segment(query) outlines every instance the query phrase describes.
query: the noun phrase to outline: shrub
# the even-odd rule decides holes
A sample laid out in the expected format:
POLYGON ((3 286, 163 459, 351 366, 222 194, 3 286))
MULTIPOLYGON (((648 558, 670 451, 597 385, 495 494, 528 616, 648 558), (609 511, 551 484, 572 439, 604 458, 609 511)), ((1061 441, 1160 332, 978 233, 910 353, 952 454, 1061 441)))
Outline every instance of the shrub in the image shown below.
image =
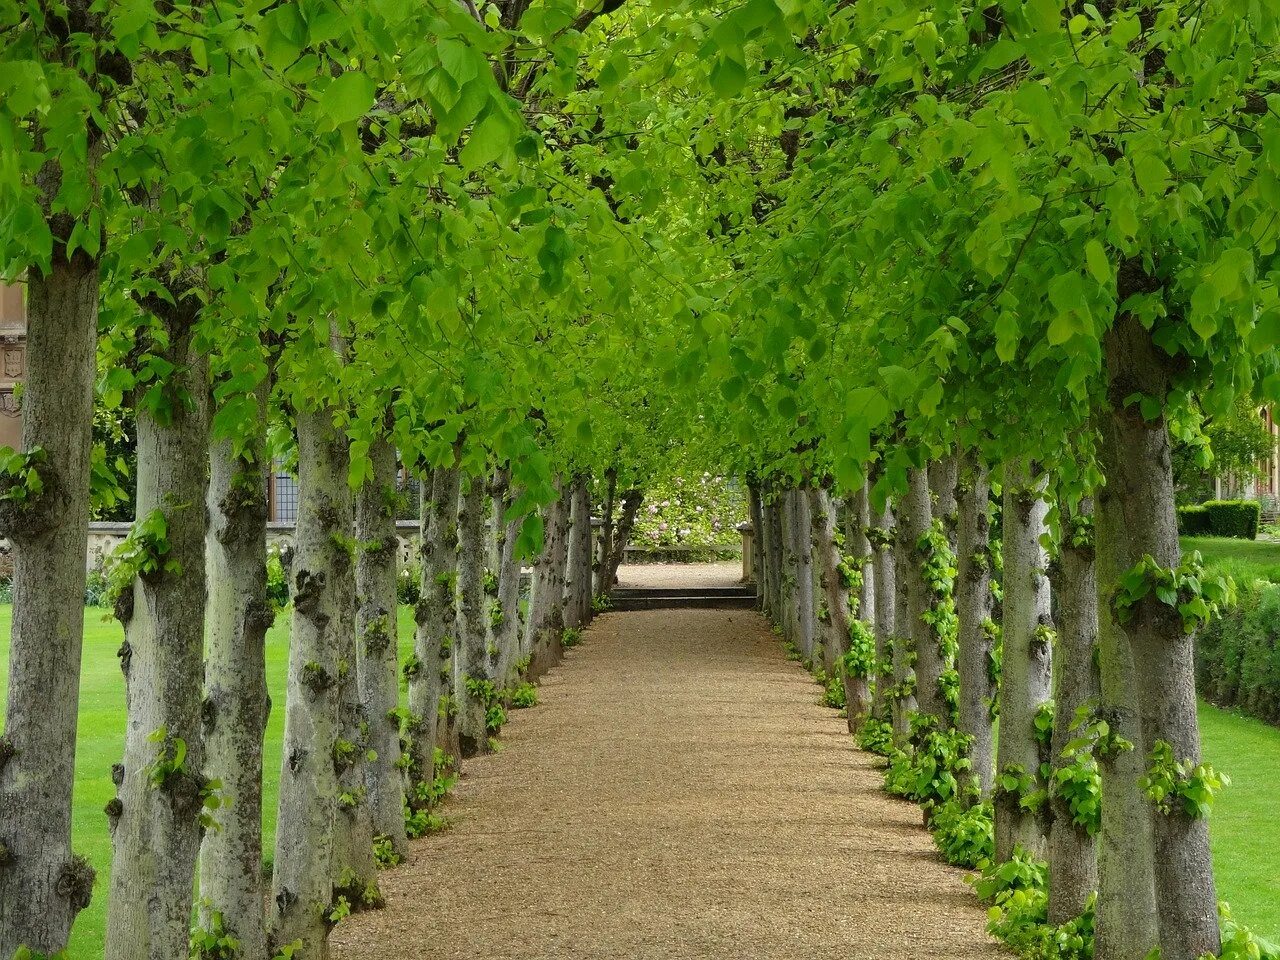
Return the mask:
POLYGON ((940 805, 934 813, 931 824, 934 841, 944 858, 949 864, 971 869, 994 857, 994 840, 993 811, 990 803, 981 803, 969 805, 954 799, 940 805))
POLYGON ((1208 501, 1202 504, 1177 508, 1179 533, 1185 536, 1213 536, 1253 540, 1257 537, 1261 511, 1260 503, 1254 501, 1233 500, 1229 501, 1208 501))
POLYGON ((523 709, 538 706, 538 691, 535 685, 527 681, 524 681, 510 691, 510 701, 512 709, 523 709))
POLYGON ((270 550, 267 557, 267 595, 269 600, 276 612, 282 611, 288 604, 290 599, 289 592, 288 572, 285 570, 280 553, 275 550, 270 550))
POLYGON ((421 578, 420 567, 416 561, 410 561, 402 566, 397 573, 397 600, 400 605, 415 606, 420 598, 420 584, 421 578))
POLYGON ((1259 581, 1239 585, 1237 604, 1201 630, 1196 642, 1196 663, 1197 685, 1203 697, 1222 706, 1237 708, 1270 723, 1280 723, 1280 585, 1259 581))

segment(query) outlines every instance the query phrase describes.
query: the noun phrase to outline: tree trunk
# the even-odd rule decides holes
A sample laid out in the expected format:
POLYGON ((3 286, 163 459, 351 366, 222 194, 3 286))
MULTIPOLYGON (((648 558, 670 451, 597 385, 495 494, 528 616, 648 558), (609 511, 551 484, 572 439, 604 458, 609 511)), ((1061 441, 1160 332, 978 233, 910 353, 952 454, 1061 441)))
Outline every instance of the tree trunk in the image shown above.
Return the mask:
POLYGON ((876 596, 875 573, 872 561, 873 553, 868 533, 872 518, 869 497, 869 487, 865 485, 847 499, 844 531, 847 551, 853 562, 853 566, 860 571, 861 579, 857 600, 856 617, 868 624, 874 624, 876 617, 876 596))
POLYGON ((408 797, 415 810, 430 804, 429 790, 435 775, 434 764, 435 748, 447 746, 440 737, 444 724, 443 714, 452 709, 443 698, 452 685, 452 652, 456 621, 456 589, 458 550, 457 512, 460 493, 460 471, 456 464, 434 469, 430 483, 422 484, 420 499, 420 545, 421 579, 420 598, 415 610, 414 660, 405 666, 409 682, 408 748, 410 753, 408 797))
POLYGON ((338 676, 339 738, 333 752, 333 761, 339 778, 338 814, 335 819, 332 873, 334 880, 334 901, 345 898, 353 911, 381 905, 373 853, 373 826, 368 800, 366 770, 369 745, 366 734, 368 729, 358 679, 357 600, 355 575, 356 547, 350 543, 354 530, 354 497, 348 483, 343 483, 342 515, 339 524, 347 549, 347 564, 333 582, 332 590, 338 611, 339 672, 338 676))
POLYGON ((217 915, 224 929, 238 940, 243 960, 266 960, 265 889, 262 867, 262 747, 270 706, 266 680, 265 637, 276 615, 267 597, 266 555, 267 487, 270 461, 266 451, 266 410, 268 386, 265 381, 257 392, 257 421, 246 454, 237 457, 229 440, 215 441, 210 450, 209 529, 206 544, 207 584, 205 691, 205 776, 221 782, 225 802, 216 815, 220 827, 204 833, 200 856, 200 924, 210 930, 217 915))
POLYGON ((598 549, 593 562, 594 582, 593 595, 607 595, 612 585, 608 580, 608 561, 613 552, 615 503, 617 482, 617 470, 613 467, 606 469, 606 488, 604 501, 602 507, 602 525, 600 529, 598 549))
POLYGON ((773 504, 769 502, 767 489, 762 489, 759 504, 760 519, 755 536, 758 547, 756 557, 755 572, 761 612, 770 620, 776 620, 776 600, 773 588, 776 573, 772 524, 773 504))
POLYGON ((395 853, 403 858, 408 850, 404 818, 404 785, 400 770, 400 725, 396 715, 399 704, 397 563, 399 546, 395 516, 397 467, 395 449, 385 436, 371 444, 372 475, 358 492, 356 502, 356 537, 359 547, 356 570, 357 614, 357 680, 367 728, 366 742, 372 754, 365 767, 369 814, 374 835, 389 840, 395 853))
POLYGON ((931 529, 930 491, 927 470, 913 468, 909 473, 909 488, 899 506, 897 532, 909 561, 907 569, 898 568, 898 577, 905 577, 911 644, 916 656, 917 700, 919 713, 933 717, 941 728, 948 724, 949 711, 941 681, 947 663, 938 633, 924 618, 933 605, 933 590, 925 578, 923 568, 926 556, 922 543, 931 529))
POLYGON ((928 470, 928 478, 932 507, 932 517, 941 521, 953 551, 957 544, 958 505, 957 491, 959 468, 959 459, 954 455, 949 455, 930 462, 928 470))
POLYGON ((795 520, 793 533, 796 544, 796 618, 797 642, 807 666, 811 666, 815 657, 816 617, 813 546, 807 493, 802 489, 798 488, 792 491, 794 516, 795 520))
POLYGON ((643 491, 633 488, 623 494, 621 510, 613 542, 612 553, 608 563, 608 585, 611 590, 618 582, 617 572, 624 559, 626 547, 629 543, 638 511, 643 499, 643 491))
POLYGON ((14 560, 12 624, 5 722, 0 742, 0 842, 6 853, 0 872, 0 957, 8 958, 23 944, 39 954, 55 954, 64 949, 74 917, 90 902, 94 870, 71 850, 71 818, 84 612, 85 564, 88 530, 91 433, 99 288, 99 265, 80 252, 68 262, 56 254, 47 276, 33 270, 27 285, 28 332, 23 401, 22 445, 25 452, 44 450, 44 461, 35 467, 44 484, 43 493, 17 508, 7 499, 0 511, 0 533, 11 541, 14 560))
POLYGON ((497 593, 491 609, 490 624, 490 640, 497 654, 496 683, 502 690, 510 690, 520 679, 517 663, 520 656, 519 641, 521 630, 519 603, 521 564, 514 550, 521 526, 521 518, 505 519, 515 499, 511 486, 509 469, 499 470, 495 480, 492 501, 497 559, 497 593))
POLYGON ((186 297, 162 316, 170 339, 164 356, 175 368, 166 390, 169 406, 162 416, 143 404, 137 404, 137 520, 131 533, 144 563, 115 606, 126 633, 120 656, 126 682, 127 725, 123 763, 114 772, 118 788, 116 802, 109 806, 113 854, 105 954, 108 960, 186 956, 205 793, 202 705, 209 438, 207 358, 194 344, 199 302, 186 297))
POLYGON ((870 709, 870 678, 864 674, 853 673, 844 667, 843 656, 849 649, 850 628, 850 589, 841 570, 841 552, 836 541, 836 512, 827 490, 819 487, 810 490, 811 512, 819 518, 814 540, 821 566, 821 582, 830 616, 830 623, 833 634, 841 640, 839 652, 839 669, 845 693, 847 722, 851 734, 860 728, 870 709))
POLYGON ((781 569, 779 615, 778 621, 784 638, 799 651, 798 620, 798 601, 799 561, 796 545, 795 527, 796 523, 794 489, 788 488, 781 492, 779 506, 781 537, 781 569))
POLYGON ((891 715, 895 743, 900 749, 909 745, 911 715, 917 711, 915 656, 911 627, 912 621, 908 584, 912 568, 918 568, 914 561, 909 539, 903 532, 903 506, 897 504, 894 516, 894 624, 895 634, 892 645, 892 676, 897 693, 893 700, 891 715))
POLYGON ((571 490, 571 520, 566 587, 566 625, 574 629, 581 629, 589 623, 592 615, 591 526, 591 504, 589 478, 587 474, 575 475, 571 490))
MULTIPOLYGON (((1139 404, 1128 401, 1135 393, 1164 400, 1169 391, 1168 359, 1136 318, 1122 314, 1103 340, 1110 408, 1102 418, 1099 454, 1106 480, 1098 515, 1098 556, 1101 596, 1111 600, 1117 580, 1149 555, 1163 569, 1177 568, 1181 561, 1176 525, 1168 427, 1163 417, 1145 420, 1139 404)), ((1200 763, 1200 746, 1194 680, 1194 633, 1185 629, 1177 610, 1160 602, 1153 591, 1131 611, 1131 618, 1118 626, 1131 651, 1141 737, 1136 742, 1141 764, 1150 764, 1153 750, 1167 746, 1176 762, 1200 763)), ((1220 951, 1220 941, 1207 818, 1190 816, 1176 802, 1171 812, 1151 817, 1158 931, 1163 960, 1190 960, 1220 951)), ((1104 658, 1104 670, 1118 665, 1104 658)), ((1114 619, 1111 610, 1099 614, 1114 619)))
POLYGON ((459 544, 458 565, 458 627, 459 655, 454 694, 457 707, 459 737, 462 759, 489 752, 489 739, 486 721, 487 693, 492 689, 493 667, 488 652, 488 638, 484 584, 485 566, 485 519, 488 503, 485 479, 479 475, 469 478, 460 502, 458 517, 459 544))
POLYGON ((874 628, 876 644, 877 663, 881 671, 889 666, 889 673, 881 672, 875 679, 873 694, 873 713, 878 717, 889 717, 892 705, 885 691, 893 678, 892 663, 895 650, 896 600, 895 554, 893 545, 895 520, 891 506, 886 502, 882 510, 872 516, 868 535, 872 546, 872 559, 875 594, 875 615, 874 628))
POLYGON ((1038 858, 1045 853, 1044 813, 1021 808, 1023 796, 1044 786, 1038 775, 1043 752, 1035 726, 1036 714, 1051 696, 1051 655, 1052 639, 1047 559, 1042 539, 1046 532, 1047 504, 1043 498, 1044 480, 1034 480, 1021 464, 1008 464, 1004 480, 1003 536, 1004 582, 1002 671, 999 694, 1000 731, 997 760, 998 776, 1011 775, 1022 778, 1022 786, 1011 790, 1000 787, 995 791, 995 853, 998 864, 1009 860, 1018 846, 1038 858))
POLYGON ((301 940, 304 960, 322 960, 328 956, 328 916, 333 904, 334 835, 339 795, 339 780, 334 758, 340 738, 340 677, 345 649, 340 634, 344 622, 342 579, 351 576, 351 558, 341 538, 350 530, 349 456, 346 440, 335 427, 333 409, 296 414, 299 498, 291 576, 292 616, 284 737, 277 812, 270 939, 275 948, 301 940))
MULTIPOLYGON (((1063 756, 1067 743, 1080 734, 1072 728, 1078 713, 1091 711, 1099 691, 1094 655, 1098 632, 1097 588, 1095 576, 1091 502, 1085 498, 1074 513, 1066 502, 1061 503, 1062 538, 1057 582, 1059 618, 1059 631, 1054 653, 1053 697, 1056 711, 1050 759, 1057 771, 1071 762, 1063 756)), ((1057 926, 1081 914, 1098 883, 1097 857, 1094 839, 1084 825, 1074 824, 1068 803, 1054 790, 1050 790, 1049 883, 1048 920, 1057 926)))
POLYGON ((559 497, 545 509, 545 539, 543 553, 535 567, 532 602, 532 611, 528 628, 531 641, 531 655, 530 678, 537 680, 560 660, 561 638, 565 626, 563 597, 568 553, 568 539, 570 504, 567 487, 561 483, 559 497))
POLYGON ((990 547, 989 476, 986 467, 975 455, 966 458, 959 488, 957 522, 957 574, 955 592, 958 623, 959 729, 971 738, 969 753, 980 796, 985 800, 991 798, 994 782, 993 708, 998 694, 993 674, 994 634, 990 621, 992 556, 990 547))
POLYGON ((761 490, 758 484, 750 484, 748 490, 749 521, 751 526, 750 582, 756 583, 757 601, 759 603, 762 596, 764 565, 763 552, 763 511, 761 497, 761 490))
POLYGON ((810 520, 810 538, 812 562, 817 584, 816 595, 820 596, 825 610, 824 616, 817 616, 815 603, 815 646, 821 658, 823 670, 830 676, 835 674, 848 643, 849 605, 849 591, 841 582, 840 567, 843 559, 836 541, 837 524, 835 507, 827 490, 817 485, 806 490, 806 505, 810 520), (832 588, 843 592, 843 609, 837 610, 832 607, 832 588), (827 574, 828 563, 832 564, 832 574, 827 574))

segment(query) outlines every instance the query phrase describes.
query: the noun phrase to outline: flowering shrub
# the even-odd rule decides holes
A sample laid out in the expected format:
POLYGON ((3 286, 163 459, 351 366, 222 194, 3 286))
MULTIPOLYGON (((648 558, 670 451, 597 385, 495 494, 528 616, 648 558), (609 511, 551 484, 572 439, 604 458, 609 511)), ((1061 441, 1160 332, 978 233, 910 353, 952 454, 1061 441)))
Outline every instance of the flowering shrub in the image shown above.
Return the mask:
POLYGON ((678 476, 648 484, 645 489, 645 498, 637 518, 632 540, 635 545, 649 548, 675 546, 708 547, 729 546, 739 543, 740 537, 735 525, 747 519, 746 489, 741 483, 708 473, 699 476, 687 477, 678 476))

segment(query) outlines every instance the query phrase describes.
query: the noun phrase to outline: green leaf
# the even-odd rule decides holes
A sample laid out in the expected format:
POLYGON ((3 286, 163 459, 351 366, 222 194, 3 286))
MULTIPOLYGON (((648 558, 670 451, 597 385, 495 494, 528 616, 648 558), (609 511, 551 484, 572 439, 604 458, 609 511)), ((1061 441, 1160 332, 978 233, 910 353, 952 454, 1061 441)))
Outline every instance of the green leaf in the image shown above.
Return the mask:
POLYGON ((1087 242, 1085 248, 1086 264, 1091 275, 1102 285, 1109 285, 1112 280, 1111 264, 1107 257, 1103 244, 1095 238, 1087 242))
POLYGON ((319 99, 320 108, 336 126, 351 122, 365 115, 373 104, 375 95, 374 83, 364 73, 349 71, 334 79, 325 89, 319 99))
POLYGON ((513 131, 509 122, 500 110, 495 107, 476 125, 458 158, 464 169, 473 170, 502 158, 512 146, 513 131))
POLYGON ((710 83, 713 90, 721 97, 726 99, 734 97, 742 91, 745 85, 747 77, 745 66, 737 60, 728 56, 722 55, 715 60, 710 73, 710 83))

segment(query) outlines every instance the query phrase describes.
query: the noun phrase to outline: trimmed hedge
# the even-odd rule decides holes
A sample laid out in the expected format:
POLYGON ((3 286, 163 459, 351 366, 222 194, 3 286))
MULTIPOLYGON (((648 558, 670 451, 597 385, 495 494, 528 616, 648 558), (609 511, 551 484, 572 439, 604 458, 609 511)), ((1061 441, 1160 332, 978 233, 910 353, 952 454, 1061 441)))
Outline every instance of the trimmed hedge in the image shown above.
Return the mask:
POLYGON ((1196 663, 1197 685, 1202 696, 1223 707, 1236 708, 1272 724, 1280 724, 1280 585, 1262 581, 1239 584, 1238 604, 1201 630, 1196 643, 1196 663))
POLYGON ((1211 536, 1235 538, 1252 540, 1256 538, 1260 521, 1261 507, 1257 501, 1232 500, 1208 501, 1198 505, 1177 507, 1178 532, 1184 536, 1211 536))

